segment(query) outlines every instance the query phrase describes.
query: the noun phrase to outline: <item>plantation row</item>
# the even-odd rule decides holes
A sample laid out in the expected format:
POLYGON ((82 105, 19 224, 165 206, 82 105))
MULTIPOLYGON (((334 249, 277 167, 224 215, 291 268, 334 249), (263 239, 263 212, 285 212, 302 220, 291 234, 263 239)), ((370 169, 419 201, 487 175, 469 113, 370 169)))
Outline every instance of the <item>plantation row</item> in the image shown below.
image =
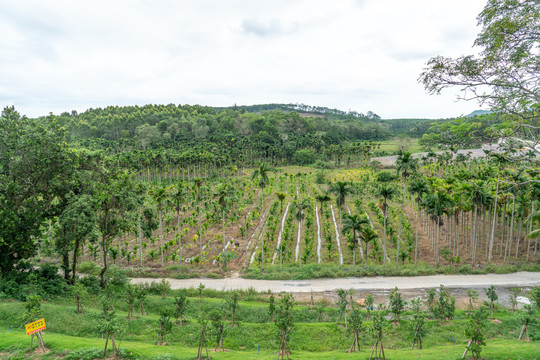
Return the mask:
POLYGON ((339 171, 289 174, 272 168, 263 162, 248 176, 221 178, 196 179, 192 181, 153 185, 143 182, 122 185, 116 189, 125 201, 125 209, 118 203, 102 203, 100 208, 88 197, 80 197, 60 216, 50 221, 39 240, 39 253, 46 258, 59 254, 64 268, 75 280, 77 263, 83 261, 86 270, 89 261, 100 262, 103 269, 107 268, 107 261, 120 264, 162 268, 176 264, 209 270, 215 268, 239 270, 251 267, 315 264, 352 265, 363 262, 365 266, 424 262, 452 264, 502 263, 533 260, 537 257, 538 237, 534 236, 538 221, 539 182, 531 181, 534 170, 506 166, 504 172, 497 172, 500 159, 495 157, 463 163, 456 159, 449 168, 437 162, 420 163, 407 153, 398 156, 397 174, 370 168, 339 171), (114 212, 114 222, 108 221, 110 212, 114 212), (73 232, 74 221, 78 228, 73 232))

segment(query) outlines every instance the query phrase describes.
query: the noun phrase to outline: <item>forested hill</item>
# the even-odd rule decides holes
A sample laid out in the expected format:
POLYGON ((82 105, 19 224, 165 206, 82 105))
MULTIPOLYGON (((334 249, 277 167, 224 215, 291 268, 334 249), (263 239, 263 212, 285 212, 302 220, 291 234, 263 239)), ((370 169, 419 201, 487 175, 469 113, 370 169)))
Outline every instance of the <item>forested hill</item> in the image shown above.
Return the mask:
POLYGON ((388 125, 372 113, 365 115, 315 107, 303 107, 296 110, 288 108, 266 110, 274 105, 257 105, 250 107, 215 108, 205 105, 170 105, 120 106, 91 109, 81 113, 67 112, 55 117, 56 121, 67 130, 71 142, 77 146, 95 150, 103 150, 115 154, 122 153, 130 157, 149 152, 158 153, 162 156, 166 153, 177 159, 200 158, 227 163, 244 162, 248 156, 250 161, 268 159, 275 163, 292 163, 305 164, 322 158, 326 160, 331 156, 322 152, 347 152, 343 149, 359 142, 383 140, 392 136, 388 125))
POLYGON ((235 105, 231 107, 219 107, 215 109, 219 110, 230 109, 251 112, 260 113, 264 111, 280 110, 284 112, 297 112, 301 115, 306 116, 324 116, 330 119, 335 119, 339 120, 350 119, 380 120, 379 116, 370 110, 365 114, 354 111, 345 111, 337 109, 303 104, 279 104, 273 103, 271 104, 263 104, 240 106, 235 105))
POLYGON ((388 125, 384 124, 376 114, 369 112, 365 115, 361 113, 297 104, 271 104, 221 108, 196 105, 171 105, 119 106, 91 109, 79 114, 74 111, 70 113, 63 113, 56 119, 67 128, 73 138, 100 138, 113 140, 143 136, 143 132, 153 133, 153 126, 162 137, 179 140, 196 138, 203 139, 232 135, 241 136, 248 136, 265 131, 269 134, 284 138, 314 134, 336 144, 344 140, 381 140, 391 135, 388 129, 388 125))

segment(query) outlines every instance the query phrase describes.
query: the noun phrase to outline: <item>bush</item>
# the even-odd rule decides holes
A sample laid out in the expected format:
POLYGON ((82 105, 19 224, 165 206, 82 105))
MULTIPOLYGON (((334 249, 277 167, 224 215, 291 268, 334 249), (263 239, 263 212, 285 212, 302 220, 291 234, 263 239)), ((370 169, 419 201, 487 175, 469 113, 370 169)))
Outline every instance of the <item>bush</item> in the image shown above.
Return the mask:
POLYGON ((302 149, 295 152, 292 159, 293 164, 306 166, 307 165, 313 164, 315 161, 315 151, 312 149, 302 149))
POLYGON ((169 265, 164 268, 168 271, 179 271, 181 268, 181 266, 177 264, 172 264, 174 265, 169 265))
POLYGON ((117 287, 118 288, 124 288, 125 286, 129 281, 126 270, 120 268, 115 266, 110 266, 112 267, 108 268, 105 274, 106 281, 108 285, 117 287))
POLYGON ((382 171, 377 173, 376 178, 377 182, 383 183, 392 181, 396 179, 396 175, 388 171, 382 171))
POLYGON ((315 183, 320 184, 324 184, 326 180, 325 173, 324 171, 317 171, 315 174, 315 183))
POLYGON ((318 169, 331 169, 332 167, 332 165, 328 162, 323 161, 321 160, 317 160, 313 166, 318 169))
POLYGON ((77 281, 87 288, 88 293, 93 294, 97 294, 101 291, 100 280, 98 276, 92 275, 82 277, 77 281))
POLYGON ((98 266, 95 262, 82 262, 78 267, 78 272, 87 274, 98 275, 100 271, 99 267, 98 266))
POLYGON ((21 295, 21 300, 25 300, 29 293, 37 294, 44 298, 48 298, 62 295, 67 291, 68 287, 65 281, 58 273, 58 267, 50 264, 45 264, 38 268, 34 268, 30 263, 24 262, 20 262, 14 270, 0 279, 0 292, 4 298, 17 298, 21 295))

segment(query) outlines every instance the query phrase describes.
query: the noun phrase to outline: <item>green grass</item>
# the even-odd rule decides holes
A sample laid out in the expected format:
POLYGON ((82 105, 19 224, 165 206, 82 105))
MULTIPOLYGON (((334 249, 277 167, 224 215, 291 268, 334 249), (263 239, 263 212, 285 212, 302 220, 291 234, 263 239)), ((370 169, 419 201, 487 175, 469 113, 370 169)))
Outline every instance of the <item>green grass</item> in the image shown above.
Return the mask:
POLYGON ((349 265, 340 267, 334 264, 310 264, 304 265, 300 268, 296 265, 290 264, 284 265, 282 270, 278 265, 266 265, 263 272, 257 265, 253 265, 245 271, 242 277, 251 279, 274 280, 301 280, 323 278, 361 277, 372 276, 417 276, 443 274, 481 274, 496 273, 500 274, 521 271, 540 272, 540 264, 524 263, 520 263, 513 265, 489 265, 473 269, 470 265, 459 265, 455 266, 449 265, 436 267, 424 264, 420 264, 415 267, 414 264, 407 264, 397 267, 393 266, 373 265, 369 265, 367 269, 360 263, 354 268, 349 265))
MULTIPOLYGON (((389 153, 392 153, 398 150, 399 148, 400 143, 399 139, 393 138, 395 139, 386 140, 378 142, 376 142, 380 144, 380 148, 379 151, 385 151, 389 153)), ((422 152, 422 149, 420 145, 418 145, 418 139, 414 138, 411 138, 409 143, 408 144, 409 147, 408 152, 414 153, 418 152, 422 152)))
MULTIPOLYGON (((24 311, 23 303, 12 301, 0 301, 0 359, 18 360, 27 359, 51 360, 67 354, 66 360, 79 359, 93 360, 100 356, 105 340, 100 338, 97 326, 101 316, 101 309, 98 297, 91 294, 83 300, 86 310, 85 314, 76 314, 73 302, 69 296, 56 298, 42 303, 41 310, 48 326, 44 338, 50 353, 35 357, 27 352, 30 340, 24 333, 21 316, 24 311), (69 355, 69 350, 76 351, 69 355)), ((116 337, 122 351, 121 355, 127 359, 191 359, 195 357, 200 326, 196 319, 214 309, 223 309, 227 292, 220 295, 211 291, 212 298, 204 297, 200 299, 190 292, 190 304, 187 314, 189 321, 185 326, 174 326, 167 338, 168 346, 154 346, 160 309, 172 307, 174 291, 170 291, 168 297, 149 295, 145 304, 148 315, 143 317, 136 312, 133 320, 127 321, 127 307, 121 295, 115 300, 115 308, 118 320, 125 325, 125 333, 116 337)), ((351 342, 351 335, 342 324, 337 324, 338 315, 336 307, 330 306, 325 310, 323 322, 317 323, 317 313, 307 306, 296 305, 293 310, 294 330, 289 337, 293 359, 367 359, 374 340, 370 331, 371 321, 364 320, 361 338, 361 352, 356 354, 345 353, 351 342)), ((402 317, 402 325, 390 324, 385 328, 384 343, 388 359, 456 359, 461 355, 467 342, 463 331, 468 321, 467 313, 458 310, 453 321, 429 320, 426 324, 426 335, 423 340, 424 350, 410 350, 410 325, 407 311, 402 317)), ((264 293, 249 301, 240 301, 237 314, 240 326, 226 328, 225 345, 229 352, 212 354, 213 359, 275 359, 278 346, 278 336, 275 325, 268 321, 268 300, 264 293), (256 351, 260 345, 261 353, 256 351)), ((540 352, 539 342, 528 343, 516 341, 521 325, 517 315, 499 307, 491 318, 501 322, 488 321, 485 333, 488 345, 484 355, 489 359, 537 359, 540 352)), ((538 327, 532 324, 530 330, 535 338, 539 335, 538 327)), ((213 339, 209 338, 209 345, 213 346, 213 339)))
MULTIPOLYGON (((192 359, 196 357, 197 349, 193 347, 186 347, 174 344, 166 346, 158 346, 151 344, 134 341, 123 341, 119 343, 121 352, 126 358, 139 359, 192 359)), ((36 359, 55 359, 58 354, 69 354, 69 350, 79 349, 80 354, 89 353, 96 354, 101 353, 104 346, 105 339, 85 338, 53 333, 46 330, 44 338, 47 347, 51 350, 50 354, 33 358, 36 359)), ((540 346, 538 342, 529 343, 510 340, 494 340, 489 341, 482 355, 491 360, 506 359, 537 359, 540 352, 540 346)), ((460 358, 465 348, 461 343, 456 345, 438 346, 427 349, 419 350, 402 349, 396 350, 385 350, 388 360, 397 359, 409 360, 418 359, 428 359, 451 360, 460 358)), ((29 338, 21 330, 13 332, 0 331, 0 349, 12 355, 2 354, 7 359, 30 359, 29 346, 29 338)), ((360 352, 350 354, 343 351, 318 352, 300 351, 292 351, 290 359, 367 359, 371 350, 369 346, 364 346, 360 352)), ((216 353, 211 352, 211 357, 215 359, 276 359, 276 350, 262 348, 260 353, 254 348, 241 351, 232 351, 216 353)))

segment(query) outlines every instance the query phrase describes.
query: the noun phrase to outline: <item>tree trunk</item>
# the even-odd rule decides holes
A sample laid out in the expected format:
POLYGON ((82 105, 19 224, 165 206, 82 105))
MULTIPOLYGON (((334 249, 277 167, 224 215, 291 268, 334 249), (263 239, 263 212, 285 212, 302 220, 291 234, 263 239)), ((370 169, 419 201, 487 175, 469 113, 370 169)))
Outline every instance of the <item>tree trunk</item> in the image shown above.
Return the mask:
POLYGON ((106 272, 108 268, 107 259, 107 250, 106 241, 103 237, 101 246, 103 254, 102 258, 103 264, 103 268, 100 274, 100 284, 102 288, 105 288, 106 283, 105 278, 105 272, 106 272))
POLYGON ((387 219, 386 215, 384 215, 383 222, 384 233, 383 252, 383 266, 387 265, 386 264, 387 251, 386 248, 387 238, 386 223, 387 219))
POLYGON ((138 222, 137 226, 139 245, 139 254, 140 262, 140 266, 141 268, 143 264, 142 261, 142 239, 141 220, 141 210, 139 207, 138 212, 138 222))
POLYGON ((420 224, 419 225, 419 220, 420 208, 417 209, 416 223, 416 227, 415 242, 415 267, 417 266, 418 248, 418 232, 420 224))
POLYGON ((179 262, 182 263, 182 238, 180 222, 180 212, 178 212, 177 215, 177 220, 178 238, 178 248, 179 262))
POLYGON ((506 262, 506 258, 508 256, 506 255, 511 256, 511 249, 513 240, 514 226, 515 212, 515 208, 516 204, 515 203, 516 197, 514 193, 513 197, 513 201, 511 218, 510 223, 510 230, 506 248, 505 253, 504 261, 506 262))
POLYGON ((160 235, 160 243, 161 261, 162 267, 164 267, 164 260, 163 243, 163 235, 162 216, 162 211, 163 210, 159 209, 160 235))
POLYGON ((397 268, 399 264, 400 248, 401 238, 403 218, 404 209, 405 193, 405 189, 406 183, 404 178, 403 180, 402 199, 401 210, 399 227, 397 245, 396 262, 396 266, 397 268))
POLYGON ((437 231, 436 250, 436 264, 438 267, 440 260, 440 222, 440 218, 438 215, 437 220, 437 231))
POLYGON ((518 235, 516 241, 516 249, 515 258, 517 259, 519 255, 519 247, 522 234, 523 226, 523 224, 522 219, 518 219, 518 235))
POLYGON ((499 176, 497 179, 496 193, 495 196, 493 214, 492 226, 491 235, 489 243, 488 258, 488 262, 491 262, 492 258, 492 252, 494 241, 495 232, 497 220, 496 214, 497 216, 497 205, 499 186, 499 176))
POLYGON ((77 260, 78 250, 80 246, 80 240, 78 239, 75 240, 73 255, 72 266, 72 276, 71 283, 74 284, 75 284, 76 278, 76 270, 77 260))

